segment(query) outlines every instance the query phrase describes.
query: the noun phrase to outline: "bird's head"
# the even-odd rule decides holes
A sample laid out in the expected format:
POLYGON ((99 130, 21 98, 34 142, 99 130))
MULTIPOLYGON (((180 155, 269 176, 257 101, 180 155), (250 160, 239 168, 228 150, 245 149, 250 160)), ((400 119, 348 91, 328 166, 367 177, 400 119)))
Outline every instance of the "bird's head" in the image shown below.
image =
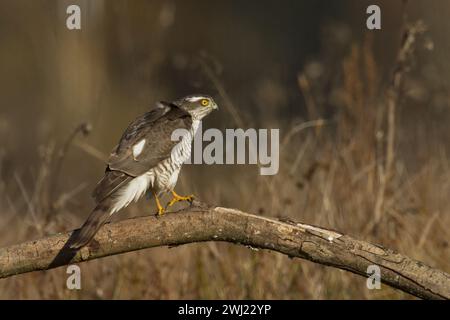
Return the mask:
POLYGON ((218 106, 211 96, 205 95, 190 95, 176 101, 175 104, 180 108, 184 110, 190 114, 194 119, 200 120, 207 115, 212 111, 219 108, 218 106))

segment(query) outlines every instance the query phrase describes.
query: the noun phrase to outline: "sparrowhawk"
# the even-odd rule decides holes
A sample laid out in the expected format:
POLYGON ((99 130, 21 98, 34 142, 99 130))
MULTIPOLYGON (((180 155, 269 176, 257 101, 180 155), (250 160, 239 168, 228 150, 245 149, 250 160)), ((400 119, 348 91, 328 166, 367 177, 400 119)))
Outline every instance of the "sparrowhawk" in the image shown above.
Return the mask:
POLYGON ((202 119, 218 106, 210 96, 204 95, 191 95, 172 102, 158 102, 155 108, 139 117, 131 123, 123 134, 118 144, 114 149, 109 158, 104 176, 97 185, 93 193, 96 204, 94 209, 75 237, 70 247, 76 249, 86 245, 111 215, 129 205, 132 201, 136 201, 148 192, 154 196, 158 210, 157 214, 162 215, 165 210, 160 204, 159 196, 165 193, 171 192, 174 198, 166 205, 170 206, 179 201, 192 201, 192 196, 183 197, 178 195, 174 190, 182 164, 190 157, 192 141, 202 119), (179 141, 171 141, 172 133, 177 129, 184 129, 185 133, 179 141))

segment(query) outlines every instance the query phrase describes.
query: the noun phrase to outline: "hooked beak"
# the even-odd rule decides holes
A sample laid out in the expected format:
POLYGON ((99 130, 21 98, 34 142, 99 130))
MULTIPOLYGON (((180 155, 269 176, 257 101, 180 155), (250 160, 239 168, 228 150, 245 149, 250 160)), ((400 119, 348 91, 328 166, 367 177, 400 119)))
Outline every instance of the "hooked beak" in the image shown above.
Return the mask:
POLYGON ((217 104, 215 102, 212 107, 214 110, 218 110, 219 108, 217 104))

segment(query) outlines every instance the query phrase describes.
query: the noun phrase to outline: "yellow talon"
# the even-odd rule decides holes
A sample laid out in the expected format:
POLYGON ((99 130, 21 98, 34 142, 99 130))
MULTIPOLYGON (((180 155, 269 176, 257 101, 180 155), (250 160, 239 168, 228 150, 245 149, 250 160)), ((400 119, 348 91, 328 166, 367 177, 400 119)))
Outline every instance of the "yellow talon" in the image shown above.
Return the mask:
POLYGON ((175 191, 172 190, 173 199, 167 204, 167 207, 171 207, 172 206, 176 203, 180 201, 185 201, 192 202, 194 198, 194 196, 192 195, 186 196, 182 196, 178 195, 175 191))
POLYGON ((156 194, 154 194, 157 207, 158 210, 157 213, 158 216, 162 216, 165 212, 165 209, 161 206, 160 202, 156 194))

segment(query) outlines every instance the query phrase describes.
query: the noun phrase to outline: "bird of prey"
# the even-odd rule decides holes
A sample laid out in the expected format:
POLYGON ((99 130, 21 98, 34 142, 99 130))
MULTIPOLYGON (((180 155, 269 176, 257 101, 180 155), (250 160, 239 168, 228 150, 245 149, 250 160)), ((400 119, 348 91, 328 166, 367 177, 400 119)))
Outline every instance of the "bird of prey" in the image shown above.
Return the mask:
POLYGON ((171 192, 174 198, 167 204, 168 208, 179 201, 193 201, 193 196, 180 196, 174 190, 182 164, 190 157, 192 140, 203 118, 218 107, 212 97, 205 95, 191 95, 172 102, 158 102, 155 108, 134 120, 124 132, 118 144, 114 149, 109 158, 104 176, 97 185, 92 195, 96 202, 96 206, 70 244, 70 248, 77 249, 86 245, 111 215, 139 199, 147 192, 154 195, 158 210, 157 214, 162 215, 165 210, 160 204, 159 196, 165 193, 171 192), (183 129, 184 134, 179 141, 172 141, 171 136, 175 129, 183 129))

